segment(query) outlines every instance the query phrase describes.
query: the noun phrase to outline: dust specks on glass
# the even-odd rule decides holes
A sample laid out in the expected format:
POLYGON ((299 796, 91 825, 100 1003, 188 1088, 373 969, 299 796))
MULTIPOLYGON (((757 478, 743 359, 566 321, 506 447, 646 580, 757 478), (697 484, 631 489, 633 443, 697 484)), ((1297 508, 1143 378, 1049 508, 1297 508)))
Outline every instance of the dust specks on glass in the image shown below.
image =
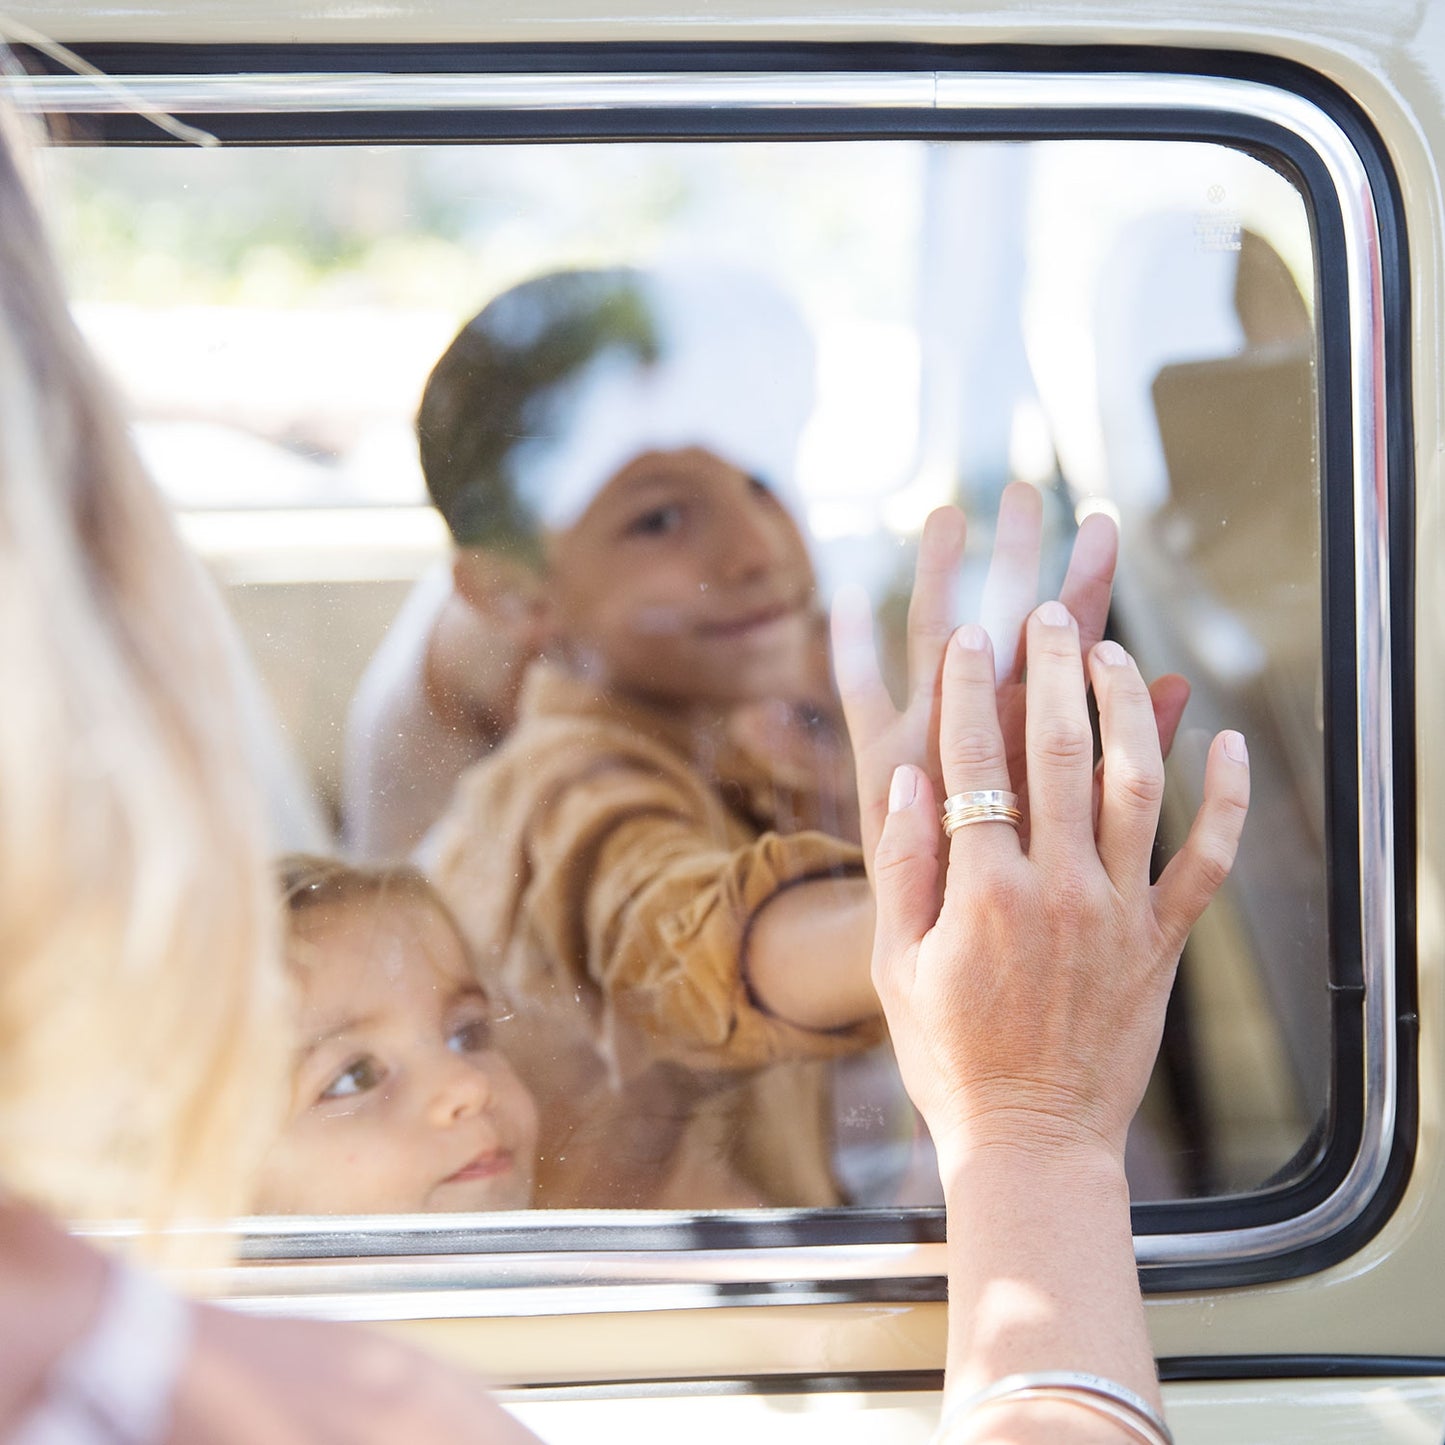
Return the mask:
MULTIPOLYGON (((1123 543, 1109 627, 1149 674, 1183 673, 1193 694, 1170 758, 1162 844, 1176 846, 1199 797, 1206 739, 1226 725, 1249 736, 1256 797, 1236 874, 1190 940, 1154 1080, 1129 1144, 1135 1197, 1172 1200, 1249 1191, 1295 1167, 1325 1106, 1329 1075, 1315 293, 1310 226, 1300 193, 1263 163, 1217 144, 1121 141, 795 143, 55 151, 46 164, 82 327, 127 393, 141 450, 228 604, 277 851, 344 857, 360 881, 294 916, 308 946, 296 975, 314 1089, 299 1089, 281 1158, 303 1159, 305 1137, 351 1129, 396 1191, 357 1190, 416 1211, 575 1207, 923 1206, 939 1201, 930 1150, 874 1021, 840 981, 833 1009, 770 1010, 738 964, 758 917, 783 890, 827 884, 843 917, 864 883, 851 760, 832 676, 825 612, 840 583, 862 584, 887 664, 898 675, 915 543, 929 510, 951 501, 970 518, 953 607, 960 622, 976 616, 1000 495, 1013 482, 1038 491, 1045 524, 1041 589, 1056 588, 1079 522, 1097 510, 1114 517, 1123 543)), ((344 1213, 347 1193, 328 1169, 326 1209, 344 1213)), ((308 1212, 301 1182, 275 1195, 308 1212)))

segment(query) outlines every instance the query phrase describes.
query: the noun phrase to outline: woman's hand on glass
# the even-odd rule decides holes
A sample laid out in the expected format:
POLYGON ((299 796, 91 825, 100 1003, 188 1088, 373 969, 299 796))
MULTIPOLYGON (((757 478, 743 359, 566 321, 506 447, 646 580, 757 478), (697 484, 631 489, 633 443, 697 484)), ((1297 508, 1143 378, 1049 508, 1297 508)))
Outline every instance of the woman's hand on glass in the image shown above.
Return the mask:
MULTIPOLYGON (((1150 869, 1165 779, 1155 707, 1133 660, 1115 642, 1099 642, 1081 659, 1079 627, 1062 603, 1052 602, 1027 620, 1028 672, 1022 723, 1033 827, 1027 840, 1004 820, 963 826, 947 841, 940 827, 939 799, 927 771, 907 763, 896 772, 874 863, 878 919, 872 975, 889 1020, 905 1083, 940 1146, 940 1157, 988 1143, 1102 1146, 1122 1160, 1125 1135, 1150 1075, 1176 965, 1185 939, 1232 866, 1248 803, 1249 769, 1242 736, 1228 732, 1215 737, 1209 753, 1202 803, 1183 847, 1151 884, 1150 869), (1086 694, 1086 665, 1098 706, 1103 756, 1097 775, 1086 694)), ((948 794, 1014 787, 991 644, 982 626, 967 625, 948 642, 942 670, 938 753, 948 794)))

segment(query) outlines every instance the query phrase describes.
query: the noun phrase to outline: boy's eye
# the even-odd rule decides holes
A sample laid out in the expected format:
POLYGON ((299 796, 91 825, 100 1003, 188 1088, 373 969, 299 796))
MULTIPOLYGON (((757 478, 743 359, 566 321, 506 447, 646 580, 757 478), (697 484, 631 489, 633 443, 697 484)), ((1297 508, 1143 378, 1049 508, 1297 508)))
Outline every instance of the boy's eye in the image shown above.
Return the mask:
POLYGON ((352 1063, 332 1080, 319 1096, 320 1100, 331 1100, 365 1093, 379 1086, 384 1076, 384 1071, 379 1061, 369 1055, 352 1063))
POLYGON ((683 508, 677 505, 655 507, 641 514, 628 524, 626 531, 628 535, 641 536, 664 536, 673 534, 681 527, 683 519, 683 508))
POLYGON ((483 1018, 477 1018, 466 1021, 453 1030, 448 1040, 448 1047, 458 1053, 471 1053, 487 1051, 491 1046, 491 1020, 483 1018))

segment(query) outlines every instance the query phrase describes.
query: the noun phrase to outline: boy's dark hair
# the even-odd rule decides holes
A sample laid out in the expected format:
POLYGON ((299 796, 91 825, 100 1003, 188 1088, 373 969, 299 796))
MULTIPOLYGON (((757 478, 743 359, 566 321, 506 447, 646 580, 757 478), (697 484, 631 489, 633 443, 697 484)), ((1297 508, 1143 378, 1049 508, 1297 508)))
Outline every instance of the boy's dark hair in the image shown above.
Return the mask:
POLYGON ((551 273, 517 285, 493 300, 463 328, 430 372, 415 423, 427 490, 459 546, 484 546, 535 562, 541 552, 536 520, 518 496, 508 460, 517 446, 552 433, 559 424, 555 406, 568 382, 597 357, 614 350, 646 364, 657 359, 660 344, 639 271, 621 268, 551 273))

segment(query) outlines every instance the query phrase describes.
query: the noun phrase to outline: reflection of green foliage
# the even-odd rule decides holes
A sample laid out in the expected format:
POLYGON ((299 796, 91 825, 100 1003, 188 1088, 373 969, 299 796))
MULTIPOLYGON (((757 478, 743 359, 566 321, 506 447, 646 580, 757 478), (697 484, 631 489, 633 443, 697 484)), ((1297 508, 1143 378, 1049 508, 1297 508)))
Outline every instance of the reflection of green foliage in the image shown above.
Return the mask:
POLYGON ((61 232, 73 290, 81 296, 120 296, 136 304, 253 304, 266 305, 375 303, 454 307, 477 287, 477 260, 462 244, 437 233, 400 228, 376 238, 349 235, 289 213, 267 215, 265 226, 241 225, 235 215, 179 199, 136 206, 133 200, 101 189, 70 196, 61 232))
POLYGON ((572 258, 588 266, 609 255, 635 256, 696 197, 685 167, 642 168, 584 167, 571 185, 561 188, 516 155, 479 175, 476 160, 462 151, 223 150, 219 152, 69 152, 49 154, 46 164, 62 185, 60 234, 73 294, 86 299, 123 299, 131 304, 289 305, 372 304, 434 307, 455 312, 517 277, 572 258))
POLYGON ((555 272, 518 285, 494 300, 461 331, 433 369, 423 395, 416 425, 427 488, 459 545, 490 547, 536 562, 539 549, 536 520, 517 493, 513 462, 519 448, 566 434, 571 387, 589 365, 607 356, 644 364, 657 359, 659 348, 657 323, 637 272, 620 270, 555 272))
POLYGON ((767 269, 795 275, 810 309, 842 308, 889 315, 906 306, 909 269, 890 259, 914 234, 909 202, 919 148, 887 144, 838 147, 772 144, 369 148, 346 147, 67 149, 45 153, 44 165, 59 192, 56 218, 74 294, 83 300, 152 305, 391 305, 435 308, 459 315, 519 277, 558 267, 633 263, 679 241, 704 239, 709 253, 766 251, 767 269), (859 196, 872 197, 867 216, 860 215, 859 196))

